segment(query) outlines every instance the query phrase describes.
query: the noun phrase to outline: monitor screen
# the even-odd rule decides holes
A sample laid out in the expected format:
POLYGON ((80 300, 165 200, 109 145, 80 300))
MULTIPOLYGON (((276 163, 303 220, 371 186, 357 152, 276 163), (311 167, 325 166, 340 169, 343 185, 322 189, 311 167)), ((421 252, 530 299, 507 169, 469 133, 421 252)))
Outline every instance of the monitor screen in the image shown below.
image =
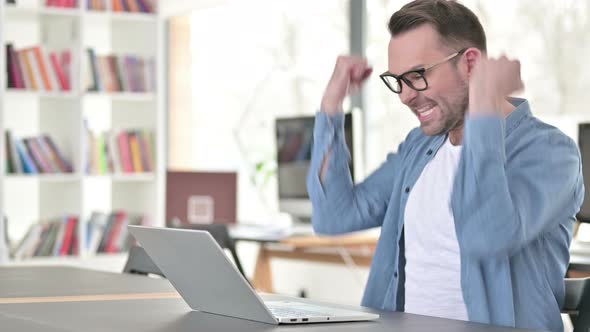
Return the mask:
MULTIPOLYGON (((306 185, 306 179, 310 163, 313 143, 314 116, 305 116, 307 117, 284 118, 276 120, 276 130, 278 175, 279 199, 308 199, 308 195, 306 185)), ((354 160, 352 115, 348 112, 345 116, 345 139, 349 150, 351 154, 350 169, 353 175, 353 165, 352 160, 354 160)))
POLYGON ((582 167, 584 180, 585 190, 585 198, 578 216, 579 221, 590 223, 590 155, 590 123, 579 124, 579 140, 578 140, 581 153, 582 161, 582 167))

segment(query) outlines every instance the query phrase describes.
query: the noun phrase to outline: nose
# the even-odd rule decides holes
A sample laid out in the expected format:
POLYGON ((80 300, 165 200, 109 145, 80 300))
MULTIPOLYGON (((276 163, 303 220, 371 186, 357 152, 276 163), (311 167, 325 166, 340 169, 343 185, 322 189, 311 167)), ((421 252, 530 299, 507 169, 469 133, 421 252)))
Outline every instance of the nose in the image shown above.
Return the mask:
POLYGON ((402 81, 402 86, 401 90, 402 90, 399 96, 401 102, 406 105, 410 105, 414 99, 415 99, 419 92, 409 87, 406 83, 402 81))

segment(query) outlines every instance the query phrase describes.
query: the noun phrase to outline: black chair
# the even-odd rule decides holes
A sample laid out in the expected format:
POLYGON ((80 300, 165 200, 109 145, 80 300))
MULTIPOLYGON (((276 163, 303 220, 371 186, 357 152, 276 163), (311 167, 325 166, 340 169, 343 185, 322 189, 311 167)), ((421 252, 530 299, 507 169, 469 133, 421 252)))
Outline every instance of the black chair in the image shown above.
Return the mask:
POLYGON ((158 267, 152 260, 143 248, 139 246, 132 246, 129 251, 128 258, 126 264, 123 269, 123 273, 127 273, 145 275, 152 274, 160 276, 165 277, 164 275, 158 267))
POLYGON ((588 278, 565 278, 565 287, 566 293, 564 305, 561 312, 569 314, 573 324, 574 332, 586 332, 590 331, 590 277, 588 278))
POLYGON ((222 249, 227 249, 230 253, 239 272, 243 275, 246 280, 248 280, 244 271, 240 260, 237 254, 234 240, 229 234, 227 226, 224 224, 182 224, 177 226, 178 228, 200 230, 204 231, 208 231, 216 241, 222 249))

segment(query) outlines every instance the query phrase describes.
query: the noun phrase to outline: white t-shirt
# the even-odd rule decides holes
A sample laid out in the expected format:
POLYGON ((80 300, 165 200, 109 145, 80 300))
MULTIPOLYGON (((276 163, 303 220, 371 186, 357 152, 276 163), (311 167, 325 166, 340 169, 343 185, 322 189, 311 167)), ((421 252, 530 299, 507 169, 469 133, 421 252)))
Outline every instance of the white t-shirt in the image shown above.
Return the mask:
POLYGON ((461 262, 453 215, 450 205, 453 183, 460 159, 461 146, 453 146, 447 138, 432 160, 425 167, 409 195, 405 211, 405 256, 406 260, 405 273, 405 312, 453 319, 468 320, 467 312, 462 294, 461 283, 461 262))

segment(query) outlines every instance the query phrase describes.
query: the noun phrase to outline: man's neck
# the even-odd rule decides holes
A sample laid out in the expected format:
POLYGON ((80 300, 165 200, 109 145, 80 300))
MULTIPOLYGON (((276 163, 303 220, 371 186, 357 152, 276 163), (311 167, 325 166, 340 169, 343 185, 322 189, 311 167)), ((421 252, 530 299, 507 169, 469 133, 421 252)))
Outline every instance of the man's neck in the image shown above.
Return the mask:
POLYGON ((449 131, 448 136, 451 144, 455 146, 458 146, 462 144, 464 129, 464 125, 462 125, 458 127, 449 131))

